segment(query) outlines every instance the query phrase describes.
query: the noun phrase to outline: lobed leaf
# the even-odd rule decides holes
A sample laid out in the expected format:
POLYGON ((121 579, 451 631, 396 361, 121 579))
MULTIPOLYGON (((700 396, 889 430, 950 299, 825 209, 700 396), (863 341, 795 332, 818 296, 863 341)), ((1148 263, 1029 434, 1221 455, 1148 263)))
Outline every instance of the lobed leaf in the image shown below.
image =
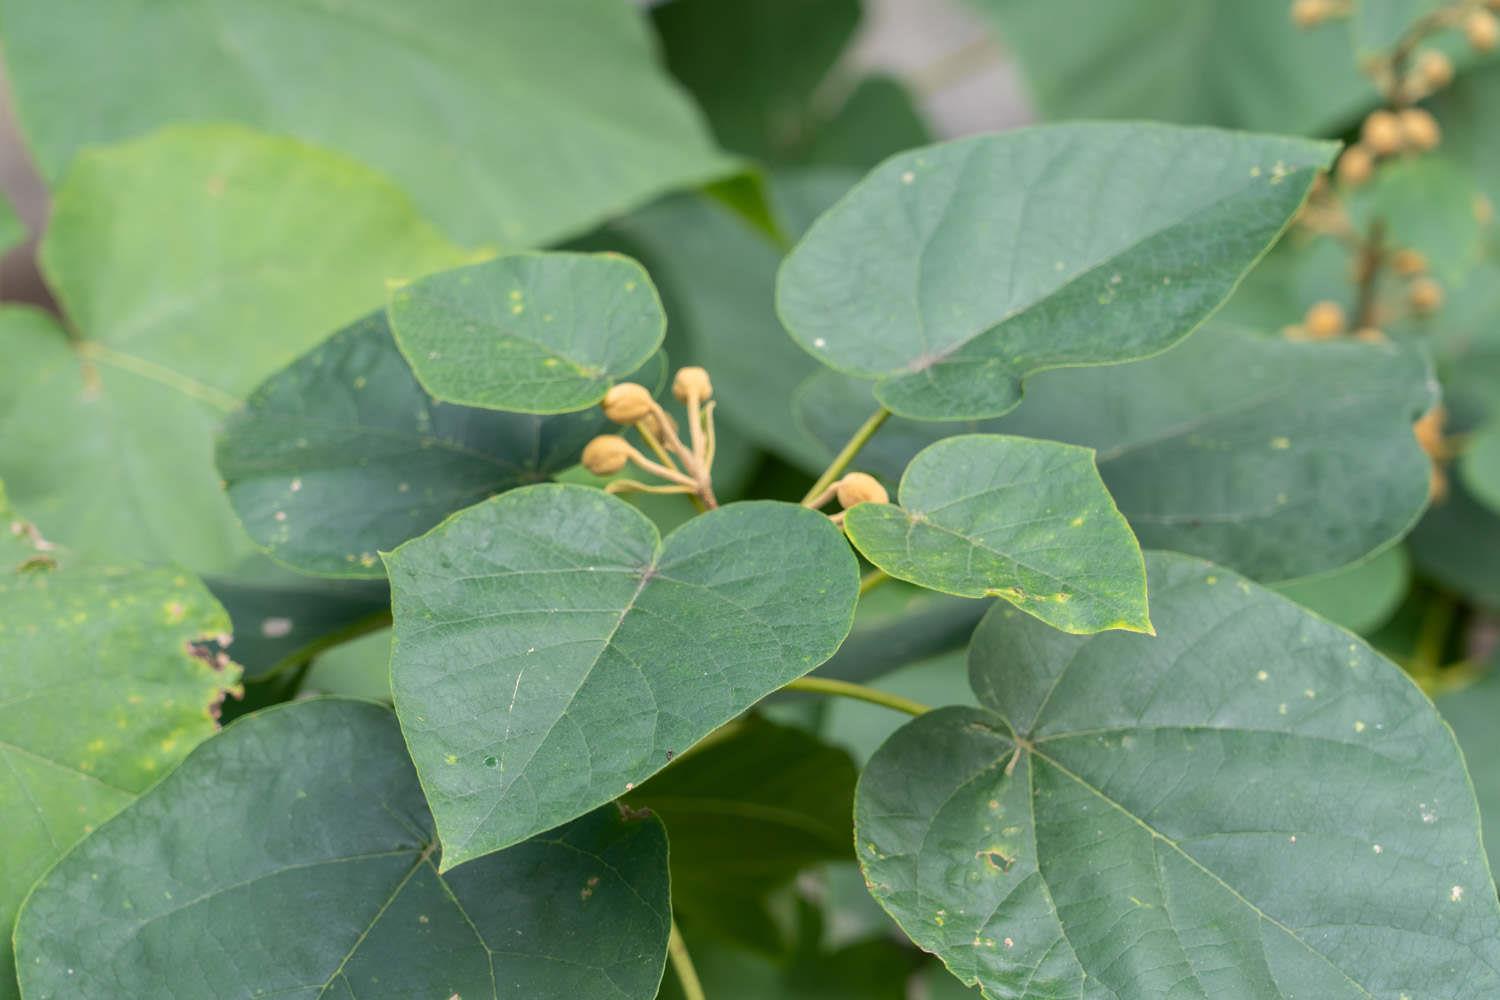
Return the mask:
POLYGON ((22 984, 27 998, 330 996, 491 998, 654 997, 664 968, 670 913, 665 833, 656 819, 625 818, 612 806, 447 876, 438 874, 431 821, 389 710, 339 698, 284 704, 246 717, 194 752, 167 778, 75 849, 44 879, 26 903, 15 937, 22 984))
POLYGON ((624 501, 584 486, 540 485, 514 490, 472 507, 385 557, 393 589, 392 689, 397 712, 443 843, 445 868, 508 846, 626 793, 690 746, 770 693, 827 660, 850 630, 857 593, 857 569, 852 553, 827 518, 805 508, 774 502, 737 503, 694 519, 661 540, 650 521, 624 501))
POLYGON ((1189 557, 1157 553, 1148 557, 1156 639, 1118 633, 1070 638, 998 604, 979 628, 970 651, 970 679, 982 708, 942 708, 908 723, 877 752, 860 779, 856 809, 858 852, 874 895, 919 945, 936 953, 960 979, 994 997, 1167 996, 1259 998, 1488 997, 1500 988, 1500 909, 1480 843, 1474 796, 1451 732, 1405 674, 1354 637, 1232 574, 1189 557))
POLYGON ((1335 149, 1329 143, 1152 125, 1085 124, 1037 128, 959 140, 895 156, 883 163, 815 223, 783 264, 777 280, 777 310, 793 339, 827 366, 875 382, 875 397, 895 413, 918 419, 955 420, 999 416, 1019 403, 1023 378, 1046 368, 1117 363, 1157 354, 1189 334, 1219 306, 1286 227, 1335 149))
POLYGON ((870 562, 892 576, 938 591, 972 598, 997 596, 1062 631, 1084 633, 1116 628, 1150 633, 1143 562, 1138 544, 1099 476, 1091 450, 1058 443, 995 435, 964 435, 941 440, 916 455, 902 476, 897 504, 860 503, 850 509, 844 521, 849 539, 870 562))

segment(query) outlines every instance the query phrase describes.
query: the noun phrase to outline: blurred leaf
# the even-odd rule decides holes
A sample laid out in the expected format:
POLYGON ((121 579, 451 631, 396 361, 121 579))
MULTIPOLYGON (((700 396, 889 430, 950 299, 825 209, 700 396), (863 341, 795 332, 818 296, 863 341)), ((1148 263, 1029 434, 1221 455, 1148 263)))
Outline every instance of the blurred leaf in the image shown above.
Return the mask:
POLYGON ((1481 504, 1469 493, 1461 479, 1451 479, 1448 496, 1428 511, 1410 535, 1408 544, 1417 570, 1480 604, 1500 609, 1500 515, 1481 504))
POLYGON ((1449 0, 1358 0, 1353 5, 1353 30, 1357 53, 1362 56, 1388 54, 1420 20, 1449 5, 1449 0))
POLYGON ((900 667, 966 645, 975 626, 986 611, 989 602, 938 594, 893 579, 860 597, 854 629, 836 654, 817 671, 818 675, 859 682, 883 676, 900 667))
POLYGON ((308 996, 321 995, 559 1000, 600 996, 647 1000, 655 995, 665 960, 670 913, 665 832, 655 819, 626 818, 610 805, 549 834, 446 875, 439 875, 432 824, 391 713, 382 707, 337 698, 287 704, 248 716, 199 748, 159 784, 90 837, 49 873, 25 906, 16 934, 18 962, 27 996, 76 998, 308 996))
POLYGON ((1337 624, 1359 633, 1369 633, 1384 624, 1395 611, 1407 590, 1411 575, 1410 559, 1402 546, 1394 545, 1367 559, 1331 573, 1275 585, 1272 589, 1337 624))
MULTIPOLYGON (((882 691, 906 697, 928 706, 978 705, 969 685, 965 650, 954 651, 907 665, 879 677, 873 685, 882 691)), ((909 719, 885 707, 849 699, 839 699, 830 703, 819 730, 824 739, 849 751, 862 767, 882 744, 909 719)), ((986 611, 995 602, 972 602, 974 606, 986 611)))
POLYGON ((934 138, 906 85, 892 77, 872 74, 860 80, 838 111, 815 131, 800 158, 802 163, 869 169, 893 153, 931 143, 934 138))
POLYGON ((875 397, 897 414, 923 420, 958 420, 999 416, 1019 403, 1023 378, 1049 368, 1117 363, 1157 354, 1197 329, 1279 237, 1336 147, 1327 143, 1142 124, 1094 124, 1039 128, 959 140, 909 152, 887 160, 817 221, 779 269, 776 309, 794 340, 829 368, 875 382, 875 397), (1143 189, 1159 195, 1143 203, 1135 194, 1143 189))
POLYGON ((1245 129, 1310 134, 1329 133, 1377 102, 1376 91, 1358 70, 1347 28, 1338 23, 1314 30, 1301 30, 1292 23, 1289 0, 1135 0, 1129 3, 1100 3, 1095 0, 968 0, 996 23, 1002 42, 1020 61, 1042 115, 1050 119, 1095 118, 1144 118, 1245 129))
POLYGON ((19 114, 43 174, 55 181, 79 147, 135 135, 168 121, 235 120, 340 150, 392 177, 446 232, 467 243, 542 244, 581 230, 660 193, 727 173, 734 165, 712 147, 695 109, 658 69, 642 14, 615 0, 449 0, 415 5, 403 0, 361 0, 356 4, 309 4, 279 0, 246 0, 228 5, 198 0, 18 0, 7 5, 4 27, 8 73, 19 114))
POLYGON ((1453 85, 1440 91, 1431 101, 1432 110, 1439 117, 1443 130, 1443 154, 1467 166, 1475 175, 1494 207, 1500 204, 1500 135, 1494 127, 1495 108, 1500 104, 1500 62, 1492 62, 1462 72, 1453 85))
POLYGON ((68 318, 68 333, 43 314, 11 307, 0 313, 9 354, 0 374, 0 461, 16 501, 80 550, 113 559, 169 559, 199 571, 226 571, 251 551, 213 471, 212 437, 215 426, 257 382, 381 300, 386 279, 456 263, 461 254, 418 217, 402 193, 362 166, 297 142, 227 126, 169 128, 146 139, 82 153, 56 197, 39 260, 68 318))
POLYGON ((387 703, 391 702, 389 674, 391 630, 384 629, 339 645, 318 656, 303 683, 303 690, 387 703))
POLYGON ((1436 276, 1451 285, 1463 284, 1479 261, 1482 249, 1482 229, 1473 208, 1479 192, 1473 173, 1449 159, 1437 156, 1423 156, 1383 164, 1372 181, 1346 198, 1352 222, 1362 232, 1369 232, 1377 219, 1385 228, 1385 237, 1397 246, 1417 250, 1426 258, 1436 276))
POLYGON ((1468 489, 1475 498, 1496 513, 1500 513, 1500 421, 1491 421, 1470 437, 1462 452, 1459 468, 1468 489))
POLYGON ((1500 725, 1500 674, 1491 668, 1479 681, 1436 697, 1436 706, 1453 729, 1467 762, 1483 822, 1484 843, 1492 868, 1500 861, 1500 725))

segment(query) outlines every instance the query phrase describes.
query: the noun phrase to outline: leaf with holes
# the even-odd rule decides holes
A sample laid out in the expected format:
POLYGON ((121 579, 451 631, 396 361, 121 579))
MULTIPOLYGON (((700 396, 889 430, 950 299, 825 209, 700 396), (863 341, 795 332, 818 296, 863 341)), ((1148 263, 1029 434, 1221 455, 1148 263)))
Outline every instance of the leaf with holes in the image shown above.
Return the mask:
POLYGON ((433 828, 392 715, 378 705, 338 699, 318 699, 275 707, 243 718, 194 752, 176 771, 69 854, 26 901, 15 940, 22 986, 29 1000, 135 997, 356 996, 490 998, 521 996, 541 1000, 596 996, 651 1000, 663 973, 670 916, 665 832, 655 818, 626 818, 612 806, 447 876, 437 873, 433 828), (223 921, 235 923, 232 962, 195 960, 224 951, 223 921))
POLYGON ((660 299, 643 267, 622 255, 554 252, 512 255, 432 276, 392 290, 389 317, 395 338, 421 385, 437 400, 469 406, 542 414, 581 410, 598 402, 612 385, 643 366, 663 342, 666 320, 660 299))
POLYGON ((967 435, 948 438, 924 449, 912 460, 901 480, 897 504, 861 503, 848 510, 844 524, 850 540, 870 562, 892 576, 938 591, 968 597, 998 596, 1064 632, 1087 633, 1110 629, 1150 632, 1143 559, 1132 532, 1100 479, 1089 448, 1001 435, 967 435))
POLYGON ((905 153, 888 159, 815 223, 782 266, 777 283, 777 311, 794 339, 828 367, 876 382, 875 395, 891 411, 917 419, 954 420, 999 416, 1019 403, 1022 379, 1045 368, 1116 363, 1156 354, 1186 336, 1218 308, 1294 216, 1335 147, 1327 143, 1156 125, 1085 124, 1037 128, 959 140, 905 153))
MULTIPOLYGON (((376 312, 342 330, 260 385, 243 409, 230 417, 219 439, 216 458, 232 504, 250 536, 281 561, 304 572, 333 576, 385 578, 376 555, 422 533, 450 514, 504 490, 544 480, 575 465, 588 440, 612 426, 597 409, 553 417, 504 412, 437 402, 422 389, 397 349, 384 314, 376 312)), ((660 352, 630 377, 654 388, 665 383, 665 362, 660 352)))
MULTIPOLYGON (((71 846, 156 781, 216 729, 217 705, 235 688, 240 670, 218 650, 229 638, 229 618, 201 583, 176 568, 90 566, 43 539, 35 527, 5 506, 0 492, 5 562, 0 568, 0 771, 0 858, 0 930, 7 940, 23 897, 36 879, 71 846)), ((15 997, 11 950, 0 948, 0 999, 15 997)))
POLYGON ((857 564, 837 529, 821 513, 779 502, 733 504, 689 521, 662 540, 651 522, 623 500, 583 486, 541 485, 514 490, 463 512, 385 557, 393 588, 392 683, 395 706, 444 845, 444 867, 499 850, 626 793, 718 726, 830 657, 851 628, 858 583, 857 564))
POLYGON ((878 751, 861 777, 856 808, 858 851, 872 893, 919 945, 938 954, 957 976, 994 997, 1141 996, 1369 998, 1405 995, 1477 1000, 1500 991, 1500 908, 1483 854, 1474 797, 1454 738, 1423 694, 1395 667, 1355 637, 1227 571, 1182 555, 1148 556, 1156 639, 1115 633, 1070 638, 997 604, 977 632, 969 653, 970 680, 982 708, 942 708, 910 722, 878 751))

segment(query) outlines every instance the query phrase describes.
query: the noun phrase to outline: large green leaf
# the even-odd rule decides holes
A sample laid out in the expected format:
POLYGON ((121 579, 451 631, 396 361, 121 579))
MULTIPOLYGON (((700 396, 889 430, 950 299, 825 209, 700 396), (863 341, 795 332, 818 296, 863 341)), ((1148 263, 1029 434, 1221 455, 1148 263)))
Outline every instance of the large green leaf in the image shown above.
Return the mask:
POLYGON ((638 13, 614 0, 448 0, 414 5, 403 0, 374 0, 312 5, 295 0, 247 0, 229 5, 200 0, 19 0, 6 5, 4 28, 8 70, 21 120, 43 173, 55 181, 79 147, 132 136, 165 122, 233 120, 298 137, 348 153, 391 176, 453 236, 470 243, 539 244, 576 231, 660 193, 724 173, 733 165, 713 150, 696 111, 655 65, 649 35, 638 13))
POLYGON ((387 556, 395 619, 391 680, 396 708, 442 840, 446 867, 511 845, 629 791, 721 724, 827 659, 850 630, 857 593, 857 564, 829 519, 805 508, 770 501, 732 505, 694 519, 661 540, 653 524, 628 504, 594 489, 540 484, 508 492, 461 513, 387 556))
POLYGON ((640 368, 662 344, 667 319, 650 278, 639 264, 619 254, 521 253, 438 274, 393 289, 389 314, 391 328, 418 381, 435 399, 463 405, 532 413, 556 413, 581 410, 599 401, 612 384, 640 368))
POLYGON ((69 335, 42 313, 7 308, 0 316, 9 357, 0 374, 0 459, 16 501, 79 549, 113 558, 170 559, 197 570, 226 570, 250 549, 222 494, 212 460, 212 430, 241 395, 317 341, 382 301, 385 279, 457 263, 461 255, 416 215, 404 195, 360 165, 299 143, 225 126, 168 129, 144 140, 82 154, 56 197, 40 264, 68 317, 69 335))
POLYGON ((1019 403, 1023 377, 1048 368, 1127 361, 1160 352, 1190 333, 1221 304, 1288 223, 1335 148, 1327 143, 1155 125, 1086 124, 1039 128, 960 140, 889 158, 818 220, 782 265, 777 284, 777 309, 792 338, 826 365, 875 382, 876 398, 896 413, 919 419, 952 420, 999 416, 1019 403))
POLYGON ((869 561, 892 576, 938 591, 971 598, 997 596, 1058 629, 1079 634, 1115 628, 1150 633, 1143 558, 1134 537, 1100 478, 1090 449, 1060 443, 997 435, 963 435, 937 442, 915 456, 901 479, 897 504, 861 503, 849 510, 844 521, 848 537, 869 561))
POLYGON ((1350 634, 1210 563, 1159 553, 1148 558, 1156 639, 1115 633, 1067 637, 999 604, 981 626, 970 652, 970 678, 982 708, 943 708, 912 721, 877 751, 860 780, 856 810, 858 851, 873 893, 918 944, 938 954, 956 975, 998 997, 1394 998, 1400 996, 1477 1000, 1500 992, 1500 910, 1480 842, 1477 809, 1454 739, 1429 702, 1401 671, 1350 634))
POLYGON ((1398 608, 1411 583, 1410 559, 1404 547, 1395 544, 1372 557, 1331 573, 1277 585, 1273 589, 1303 606, 1352 631, 1368 634, 1387 622, 1398 608))
MULTIPOLYGON (((175 568, 124 568, 80 564, 70 553, 39 545, 36 529, 6 506, 0 492, 0 527, 4 528, 6 563, 0 567, 0 774, 0 858, 0 933, 7 942, 20 902, 34 881, 76 842, 154 782, 215 729, 217 705, 234 689, 240 670, 217 651, 228 640, 229 618, 200 583, 175 568), (26 548, 39 558, 29 565, 15 560, 26 548)), ((0 948, 0 999, 16 997, 10 947, 0 948)))
MULTIPOLYGON (((1292 342, 1236 330, 1212 329, 1157 358, 1122 366, 1049 372, 1031 381, 1024 404, 1002 420, 945 425, 891 419, 862 453, 859 460, 877 474, 892 476, 921 446, 951 434, 985 429, 1094 447, 1102 478, 1143 545, 1198 554, 1262 580, 1279 581, 1326 572, 1362 558, 1406 533, 1427 503, 1430 462, 1417 444, 1410 425, 1434 403, 1437 390, 1425 354, 1417 348, 1350 342, 1292 342)), ((866 385, 824 375, 801 391, 798 405, 809 428, 830 448, 838 448, 874 405, 866 385)))
POLYGON ((434 858, 438 845, 394 719, 387 709, 353 700, 320 699, 271 708, 237 722, 193 753, 176 771, 79 846, 46 877, 26 903, 16 934, 18 965, 27 998, 240 997, 502 998, 653 997, 662 974, 670 917, 665 833, 654 819, 626 818, 612 806, 459 871, 440 876, 434 858))
MULTIPOLYGON (((398 351, 383 313, 375 313, 345 328, 267 380, 227 422, 217 447, 217 463, 231 502, 250 536, 282 561, 308 573, 385 579, 376 554, 423 532, 448 515, 503 490, 543 480, 574 465, 587 441, 607 428, 600 410, 546 417, 438 403, 424 391, 398 351)), ((659 355, 634 377, 652 387, 662 384, 665 365, 659 355)))
POLYGON ((852 841, 852 816, 856 769, 848 754, 805 732, 751 716, 666 769, 626 797, 630 806, 649 809, 662 819, 670 836, 673 909, 696 926, 714 928, 718 934, 775 954, 786 948, 781 934, 765 912, 765 896, 790 882, 800 871, 822 862, 847 859, 852 841))
POLYGON ((1138 118, 1294 133, 1327 133, 1345 124, 1378 100, 1374 87, 1359 71, 1347 30, 1341 23, 1310 31, 1298 29, 1290 17, 1290 0, 1134 0, 1128 3, 1100 3, 1095 0, 968 0, 995 21, 1003 41, 1020 62, 1040 112, 1049 119, 1138 118))
POLYGON ((1500 730, 1495 723, 1500 714, 1500 677, 1492 663, 1488 673, 1475 683, 1439 696, 1436 703, 1445 720, 1451 725, 1467 760, 1482 817, 1486 849, 1493 867, 1500 859, 1500 730))

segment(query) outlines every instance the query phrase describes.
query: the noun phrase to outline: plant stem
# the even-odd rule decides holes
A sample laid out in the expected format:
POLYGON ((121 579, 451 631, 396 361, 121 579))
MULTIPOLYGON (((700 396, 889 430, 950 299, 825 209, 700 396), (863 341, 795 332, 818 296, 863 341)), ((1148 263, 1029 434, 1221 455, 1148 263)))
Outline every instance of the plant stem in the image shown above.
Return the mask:
POLYGON ((1356 262, 1357 299, 1354 326, 1356 330, 1374 326, 1378 302, 1379 280, 1385 263, 1384 240, 1384 223, 1377 219, 1372 224, 1368 234, 1362 242, 1356 262))
POLYGON ((803 677, 786 684, 783 690, 808 692, 848 698, 867 702, 919 717, 929 711, 929 707, 910 699, 850 682, 820 677, 803 677))
POLYGON ((802 501, 805 506, 824 493, 844 472, 859 452, 868 442, 892 413, 882 406, 869 418, 861 426, 809 490, 802 501))
POLYGON ((686 1000, 706 1000, 702 985, 675 920, 673 920, 670 927, 668 950, 672 965, 680 983, 686 1000))
POLYGON ((861 578, 858 592, 862 596, 892 578, 881 569, 874 569, 861 578))

